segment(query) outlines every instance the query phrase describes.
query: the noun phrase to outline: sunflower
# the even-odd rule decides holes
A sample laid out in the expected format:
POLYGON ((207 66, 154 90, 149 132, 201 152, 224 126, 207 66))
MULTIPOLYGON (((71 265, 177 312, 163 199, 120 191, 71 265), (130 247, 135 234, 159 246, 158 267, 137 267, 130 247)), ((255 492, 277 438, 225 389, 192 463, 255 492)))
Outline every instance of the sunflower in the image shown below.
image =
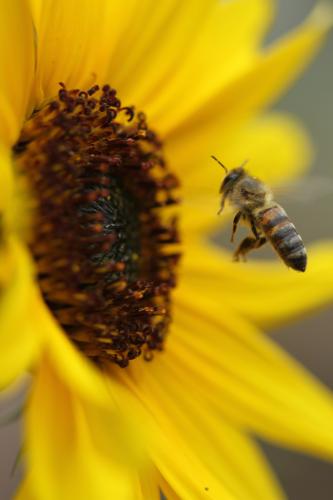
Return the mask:
POLYGON ((331 18, 321 6, 297 29, 265 49, 260 48, 275 9, 269 0, 195 0, 191 2, 132 0, 124 1, 22 1, 3 3, 0 29, 3 75, 0 85, 1 135, 1 342, 0 385, 6 388, 29 372, 30 388, 24 411, 24 445, 25 477, 16 496, 21 499, 159 499, 161 492, 169 499, 278 499, 284 496, 252 434, 332 460, 333 454, 333 398, 325 388, 259 330, 269 327, 330 301, 333 294, 333 245, 329 242, 313 245, 309 252, 309 270, 303 275, 286 270, 279 261, 233 264, 229 252, 214 245, 210 237, 230 216, 216 217, 219 200, 216 192, 222 174, 209 158, 213 152, 231 166, 251 157, 251 171, 272 185, 300 174, 310 160, 311 148, 302 127, 291 117, 263 111, 300 73, 323 43, 331 18))

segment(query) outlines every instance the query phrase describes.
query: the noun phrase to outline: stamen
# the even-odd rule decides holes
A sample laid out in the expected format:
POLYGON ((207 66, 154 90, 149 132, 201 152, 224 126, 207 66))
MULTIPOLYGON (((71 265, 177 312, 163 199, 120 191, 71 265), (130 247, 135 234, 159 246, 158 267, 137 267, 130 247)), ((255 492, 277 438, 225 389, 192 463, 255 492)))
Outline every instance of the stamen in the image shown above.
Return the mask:
POLYGON ((108 359, 123 367, 142 353, 148 361, 154 350, 162 350, 171 317, 171 291, 176 283, 176 266, 179 259, 177 217, 167 213, 179 202, 175 193, 178 187, 178 180, 166 167, 161 154, 161 144, 156 135, 148 127, 144 113, 135 113, 134 107, 123 107, 114 89, 106 84, 101 91, 97 85, 86 91, 68 90, 61 84, 58 97, 38 111, 26 122, 14 152, 19 171, 27 177, 36 203, 33 236, 29 244, 36 262, 38 279, 45 301, 69 337, 85 354, 99 364, 108 359))

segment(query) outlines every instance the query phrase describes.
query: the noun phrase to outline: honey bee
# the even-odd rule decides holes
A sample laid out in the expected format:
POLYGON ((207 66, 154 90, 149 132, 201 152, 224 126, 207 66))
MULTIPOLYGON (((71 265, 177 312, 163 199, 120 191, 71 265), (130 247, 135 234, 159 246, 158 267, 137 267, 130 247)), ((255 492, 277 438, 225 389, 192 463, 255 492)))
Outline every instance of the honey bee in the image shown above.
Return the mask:
POLYGON ((221 195, 221 206, 218 213, 221 213, 227 199, 237 211, 233 221, 231 241, 233 242, 239 221, 243 218, 249 225, 254 236, 246 236, 238 247, 234 254, 234 258, 237 262, 241 256, 245 261, 245 255, 252 250, 259 248, 269 241, 275 250, 287 266, 295 270, 304 272, 307 264, 307 253, 303 242, 294 225, 289 219, 284 209, 275 202, 271 190, 257 178, 250 176, 244 168, 245 163, 239 167, 229 171, 216 157, 211 156, 226 171, 226 175, 221 184, 219 191, 221 195))

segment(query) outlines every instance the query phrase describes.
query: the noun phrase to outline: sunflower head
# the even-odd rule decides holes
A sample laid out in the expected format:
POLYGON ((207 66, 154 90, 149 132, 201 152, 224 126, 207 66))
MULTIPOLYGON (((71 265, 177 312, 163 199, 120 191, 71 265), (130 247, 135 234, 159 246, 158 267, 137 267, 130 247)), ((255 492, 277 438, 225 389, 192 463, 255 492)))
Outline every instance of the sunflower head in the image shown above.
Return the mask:
POLYGON ((161 349, 170 319, 170 291, 175 285, 175 268, 179 255, 176 245, 178 238, 176 217, 163 214, 164 209, 177 203, 175 191, 179 180, 166 168, 161 152, 161 144, 154 132, 150 130, 143 113, 136 113, 132 107, 123 107, 114 89, 107 85, 100 89, 97 85, 87 91, 69 90, 62 84, 57 97, 34 113, 25 124, 19 140, 13 148, 19 171, 27 177, 35 200, 34 215, 34 228, 30 245, 36 264, 39 282, 45 301, 67 333, 86 355, 98 362, 110 360, 123 367, 143 352, 146 359, 150 359, 152 350, 161 349))

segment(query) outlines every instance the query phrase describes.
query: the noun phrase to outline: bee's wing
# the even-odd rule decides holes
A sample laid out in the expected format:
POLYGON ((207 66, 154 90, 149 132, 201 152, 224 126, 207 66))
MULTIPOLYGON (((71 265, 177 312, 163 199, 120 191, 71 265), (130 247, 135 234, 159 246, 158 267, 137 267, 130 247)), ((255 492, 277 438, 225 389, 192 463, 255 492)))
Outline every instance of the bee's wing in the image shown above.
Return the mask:
POLYGON ((328 196, 333 195, 333 178, 329 177, 314 175, 308 175, 284 185, 278 185, 273 188, 274 196, 278 201, 283 199, 293 201, 300 203, 308 203, 317 201, 328 196))

